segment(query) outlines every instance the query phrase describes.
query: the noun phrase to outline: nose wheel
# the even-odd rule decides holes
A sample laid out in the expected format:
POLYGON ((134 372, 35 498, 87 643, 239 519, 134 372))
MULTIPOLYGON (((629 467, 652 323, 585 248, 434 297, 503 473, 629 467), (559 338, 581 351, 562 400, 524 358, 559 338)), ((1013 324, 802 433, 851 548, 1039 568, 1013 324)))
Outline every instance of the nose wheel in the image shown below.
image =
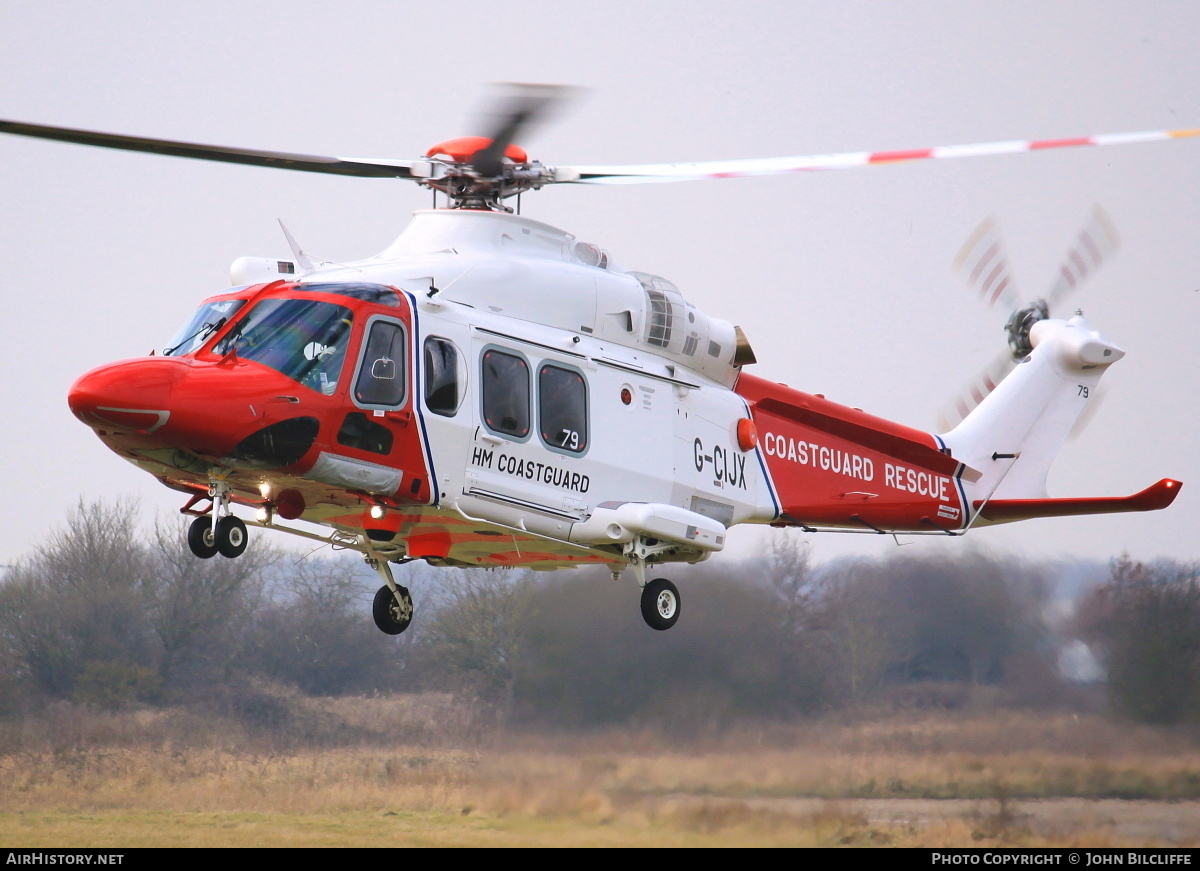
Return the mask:
POLYGON ((207 517, 197 517, 190 526, 188 532, 188 545, 194 556, 203 559, 211 558, 217 554, 218 549, 211 519, 207 517))
POLYGON ((228 558, 235 558, 244 553, 248 544, 248 534, 245 524, 237 516, 227 515, 218 519, 214 532, 212 519, 206 516, 196 518, 189 527, 187 539, 189 547, 194 556, 203 559, 210 559, 218 553, 228 558))
POLYGON ((219 552, 227 558, 236 558, 244 552, 248 543, 248 534, 244 522, 232 514, 221 517, 217 524, 216 537, 216 545, 219 552))

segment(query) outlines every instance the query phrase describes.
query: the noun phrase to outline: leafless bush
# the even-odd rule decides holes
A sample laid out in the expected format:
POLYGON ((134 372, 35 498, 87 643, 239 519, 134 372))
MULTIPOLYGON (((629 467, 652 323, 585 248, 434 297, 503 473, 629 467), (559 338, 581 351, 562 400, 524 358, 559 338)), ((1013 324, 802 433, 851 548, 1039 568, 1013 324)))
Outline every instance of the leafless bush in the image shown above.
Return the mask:
POLYGON ((398 639, 381 634, 370 619, 370 604, 379 579, 351 557, 279 561, 271 570, 267 596, 259 602, 252 621, 252 632, 239 670, 291 684, 310 694, 323 696, 393 689, 404 686, 408 638, 398 639))
POLYGON ((1137 562, 1125 554, 1112 560, 1109 581, 1086 600, 1078 618, 1079 628, 1106 666, 1109 697, 1116 711, 1140 721, 1163 724, 1200 721, 1200 564, 1165 561, 1154 563, 1137 562))

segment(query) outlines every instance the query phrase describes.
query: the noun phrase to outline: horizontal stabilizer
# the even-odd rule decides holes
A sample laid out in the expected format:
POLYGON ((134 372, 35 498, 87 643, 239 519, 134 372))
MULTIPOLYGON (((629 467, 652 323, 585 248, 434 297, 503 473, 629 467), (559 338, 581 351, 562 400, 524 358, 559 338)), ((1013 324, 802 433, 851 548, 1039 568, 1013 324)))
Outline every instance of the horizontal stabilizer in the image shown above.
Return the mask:
POLYGON ((1126 497, 1060 498, 994 500, 986 503, 977 500, 974 507, 978 510, 982 507, 981 516, 983 520, 998 523, 1037 518, 1147 511, 1165 509, 1174 501, 1182 485, 1178 480, 1164 479, 1139 492, 1126 497))

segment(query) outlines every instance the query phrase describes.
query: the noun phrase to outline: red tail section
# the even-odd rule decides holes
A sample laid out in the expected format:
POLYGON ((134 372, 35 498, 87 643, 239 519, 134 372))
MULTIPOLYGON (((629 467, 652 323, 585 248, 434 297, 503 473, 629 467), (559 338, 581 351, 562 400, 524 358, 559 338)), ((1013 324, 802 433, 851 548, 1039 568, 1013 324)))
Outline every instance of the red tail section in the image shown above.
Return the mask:
POLYGON ((783 523, 811 527, 837 527, 883 531, 957 530, 964 525, 967 511, 960 479, 978 475, 948 455, 935 436, 750 375, 742 374, 735 389, 750 405, 764 455, 780 503, 783 523))

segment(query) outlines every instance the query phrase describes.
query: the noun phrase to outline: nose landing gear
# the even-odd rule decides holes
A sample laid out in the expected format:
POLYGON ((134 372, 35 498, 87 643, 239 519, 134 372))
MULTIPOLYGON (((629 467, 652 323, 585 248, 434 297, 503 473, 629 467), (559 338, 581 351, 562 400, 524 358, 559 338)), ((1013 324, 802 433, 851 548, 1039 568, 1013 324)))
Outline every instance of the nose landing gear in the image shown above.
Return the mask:
POLYGON ((222 481, 213 480, 210 490, 211 508, 208 516, 199 516, 190 525, 187 537, 189 548, 197 558, 208 559, 219 553, 228 558, 236 558, 244 552, 248 544, 248 535, 245 523, 229 511, 229 486, 222 481))

